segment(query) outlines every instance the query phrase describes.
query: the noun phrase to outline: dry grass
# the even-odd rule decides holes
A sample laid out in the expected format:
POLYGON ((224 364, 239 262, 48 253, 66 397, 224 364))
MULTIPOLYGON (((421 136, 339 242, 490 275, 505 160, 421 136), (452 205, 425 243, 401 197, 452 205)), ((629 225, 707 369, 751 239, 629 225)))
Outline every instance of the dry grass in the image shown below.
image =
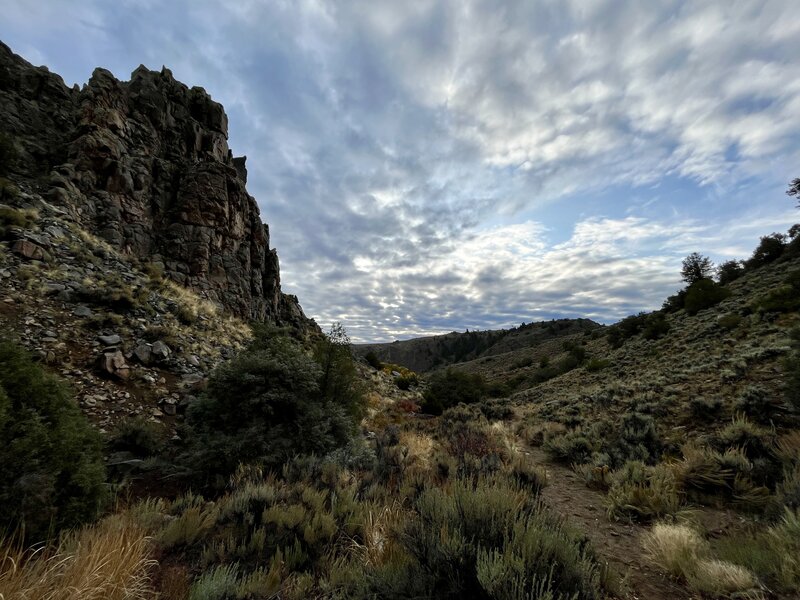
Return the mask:
POLYGON ((36 550, 22 550, 6 540, 0 546, 0 597, 4 600, 142 600, 155 597, 150 584, 150 573, 157 563, 151 557, 151 547, 144 531, 125 515, 115 515, 96 524, 65 535, 56 547, 36 550))
POLYGON ((695 530, 689 526, 680 524, 674 525, 658 522, 645 537, 643 543, 646 553, 653 562, 671 574, 686 581, 693 590, 716 597, 729 594, 745 594, 749 597, 758 597, 757 581, 753 573, 744 567, 711 557, 711 552, 708 542, 695 530))
POLYGON ((352 540, 352 549, 363 563, 375 567, 385 564, 390 561, 397 553, 401 552, 401 547, 396 543, 394 533, 408 516, 399 504, 395 503, 390 506, 376 507, 366 513, 364 521, 363 543, 352 540))
POLYGON ((435 443, 431 436, 415 432, 404 432, 400 438, 400 444, 407 449, 405 465, 413 471, 418 472, 426 472, 430 470, 431 466, 430 462, 432 457, 435 443))
POLYGON ((674 576, 685 577, 701 559, 708 555, 709 549, 707 544, 697 531, 686 525, 672 525, 664 523, 657 523, 645 537, 643 543, 645 550, 652 561, 674 576))
POLYGON ((202 316, 210 320, 218 315, 219 309, 216 305, 209 301, 201 298, 194 292, 170 280, 163 280, 161 290, 164 296, 172 300, 185 310, 195 318, 202 316))
POLYGON ((687 574, 687 581, 694 590, 717 597, 724 595, 737 593, 750 592, 755 596, 757 583, 753 574, 744 567, 716 559, 702 559, 694 565, 693 569, 687 574))

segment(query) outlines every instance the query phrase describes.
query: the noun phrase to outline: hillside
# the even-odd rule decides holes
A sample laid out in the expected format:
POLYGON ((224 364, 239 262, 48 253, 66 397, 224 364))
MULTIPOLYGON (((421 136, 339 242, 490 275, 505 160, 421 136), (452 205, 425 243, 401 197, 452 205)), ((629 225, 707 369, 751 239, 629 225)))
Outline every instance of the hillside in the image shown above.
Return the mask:
POLYGON ((458 332, 379 344, 359 344, 354 346, 354 351, 361 357, 373 352, 380 361, 398 364, 417 372, 424 372, 454 364, 528 349, 533 350, 542 345, 553 340, 570 336, 599 327, 597 323, 587 319, 560 319, 547 322, 530 323, 508 330, 497 330, 458 332))
POLYGON ((261 222, 256 201, 246 192, 245 158, 234 158, 227 146, 227 118, 223 109, 202 90, 176 82, 168 71, 152 72, 140 66, 125 83, 100 68, 82 89, 65 87, 61 78, 42 67, 33 67, 0 42, 0 155, 0 327, 3 337, 18 340, 71 382, 81 406, 92 420, 106 430, 133 414, 170 423, 196 397, 214 366, 235 353, 252 336, 247 322, 253 318, 295 330, 300 337, 319 334, 319 328, 304 315, 295 297, 281 293, 277 252, 269 247, 268 226, 261 222))

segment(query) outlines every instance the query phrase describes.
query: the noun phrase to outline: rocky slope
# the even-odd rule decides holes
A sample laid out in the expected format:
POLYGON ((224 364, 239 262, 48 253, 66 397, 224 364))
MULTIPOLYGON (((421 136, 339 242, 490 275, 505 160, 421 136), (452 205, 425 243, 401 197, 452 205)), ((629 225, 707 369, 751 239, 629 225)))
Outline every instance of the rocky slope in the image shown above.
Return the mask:
POLYGON ((61 78, 42 67, 33 67, 0 42, 0 341, 11 339, 20 342, 69 381, 83 410, 96 425, 107 430, 128 417, 140 416, 172 426, 203 386, 212 368, 242 347, 252 333, 247 321, 261 321, 291 329, 296 337, 316 336, 320 331, 315 322, 305 317, 296 298, 281 292, 277 252, 269 247, 268 227, 261 222, 257 202, 247 193, 245 159, 233 157, 227 145, 227 120, 224 110, 201 89, 178 83, 166 69, 155 73, 140 66, 128 82, 119 82, 107 71, 98 68, 84 88, 67 88, 61 78))
POLYGON ((81 88, 65 86, 61 78, 42 67, 33 67, 0 42, 0 134, 12 148, 5 166, 7 177, 19 186, 31 188, 78 225, 124 255, 150 261, 169 278, 243 318, 311 328, 295 297, 281 293, 277 253, 269 247, 269 227, 261 222, 257 202, 247 193, 245 157, 234 158, 227 144, 227 118, 222 106, 212 100, 202 88, 190 88, 174 79, 168 68, 155 73, 140 65, 132 74, 129 82, 118 81, 108 70, 96 69, 88 83, 81 88))

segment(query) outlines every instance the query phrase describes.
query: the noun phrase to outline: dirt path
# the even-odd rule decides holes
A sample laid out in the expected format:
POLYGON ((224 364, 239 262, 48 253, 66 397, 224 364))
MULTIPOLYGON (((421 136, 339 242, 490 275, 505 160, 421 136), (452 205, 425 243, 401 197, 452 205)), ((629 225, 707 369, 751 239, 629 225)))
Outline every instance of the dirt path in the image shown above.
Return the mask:
POLYGON ((587 488, 583 482, 571 469, 549 462, 547 455, 536 447, 525 451, 536 463, 545 466, 548 473, 548 483, 541 494, 550 507, 559 513, 575 526, 587 534, 600 558, 606 561, 616 573, 623 577, 627 600, 682 600, 694 597, 687 589, 649 564, 643 555, 641 540, 643 534, 649 529, 645 526, 611 521, 606 517, 602 493, 587 488))

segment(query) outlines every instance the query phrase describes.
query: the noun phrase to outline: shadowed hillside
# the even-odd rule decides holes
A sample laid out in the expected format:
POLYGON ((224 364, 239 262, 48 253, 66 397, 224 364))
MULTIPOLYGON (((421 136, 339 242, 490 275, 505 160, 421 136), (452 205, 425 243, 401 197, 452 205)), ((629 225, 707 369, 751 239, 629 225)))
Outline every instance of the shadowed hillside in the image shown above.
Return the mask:
POLYGON ((423 372, 450 365, 525 349, 534 349, 552 340, 592 330, 601 326, 589 319, 560 319, 547 322, 530 323, 508 330, 468 331, 464 333, 454 332, 446 334, 380 344, 360 344, 354 346, 354 351, 363 357, 372 352, 380 361, 398 364, 418 372, 423 372))

